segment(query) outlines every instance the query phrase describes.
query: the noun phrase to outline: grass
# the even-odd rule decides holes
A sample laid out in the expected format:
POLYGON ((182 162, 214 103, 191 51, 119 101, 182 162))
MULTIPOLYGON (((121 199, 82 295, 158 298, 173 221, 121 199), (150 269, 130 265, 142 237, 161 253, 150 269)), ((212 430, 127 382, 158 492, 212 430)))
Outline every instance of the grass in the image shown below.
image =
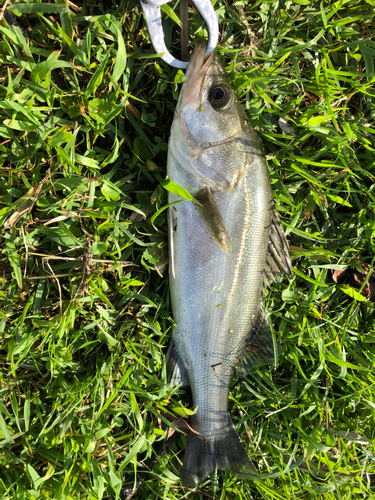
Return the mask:
MULTIPOLYGON (((71 3, 21 3, 17 1, 6 4, 17 24, 6 14, 0 22, 0 301, 0 493, 2 499, 124 499, 142 479, 133 499, 214 498, 218 500, 357 499, 374 497, 375 449, 375 334, 374 317, 375 141, 374 0, 215 2, 221 29, 219 50, 238 95, 263 142, 277 207, 288 234, 295 273, 290 279, 280 279, 265 296, 265 305, 277 336, 284 342, 279 367, 260 369, 233 383, 230 400, 232 417, 252 459, 266 479, 246 483, 219 471, 195 492, 182 488, 179 478, 186 438, 182 433, 162 455, 164 440, 173 416, 184 415, 189 391, 171 389, 166 383, 164 358, 173 322, 168 291, 168 273, 159 268, 166 256, 166 211, 154 216, 167 202, 164 187, 168 135, 183 74, 154 57, 138 2, 90 1, 71 3), (153 457, 153 469, 143 474, 145 462, 153 457)), ((190 48, 206 38, 205 27, 199 15, 189 6, 190 48)), ((164 22, 167 41, 179 57, 179 30, 169 14, 164 22)))

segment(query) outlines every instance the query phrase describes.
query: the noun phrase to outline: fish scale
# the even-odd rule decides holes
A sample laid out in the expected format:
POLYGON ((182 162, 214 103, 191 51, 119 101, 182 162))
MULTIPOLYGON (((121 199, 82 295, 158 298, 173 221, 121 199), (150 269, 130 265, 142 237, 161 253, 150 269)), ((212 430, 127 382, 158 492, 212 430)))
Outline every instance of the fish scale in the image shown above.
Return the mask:
POLYGON ((175 203, 169 210, 170 268, 170 286, 173 314, 176 325, 167 358, 169 376, 172 384, 190 385, 196 412, 192 417, 191 425, 198 432, 189 436, 182 476, 185 486, 195 487, 216 469, 226 470, 245 478, 256 478, 256 470, 241 443, 228 411, 229 390, 235 370, 242 372, 258 364, 272 363, 274 358, 273 341, 268 322, 262 310, 261 298, 266 278, 270 279, 281 270, 291 273, 291 268, 287 244, 275 210, 266 165, 255 134, 237 101, 218 57, 214 54, 205 59, 205 48, 201 44, 194 52, 180 96, 171 132, 168 157, 168 175, 171 180, 190 192, 200 203, 184 200, 174 193, 169 193, 169 203, 175 203), (219 88, 228 101, 222 106, 212 101, 213 89, 219 88))

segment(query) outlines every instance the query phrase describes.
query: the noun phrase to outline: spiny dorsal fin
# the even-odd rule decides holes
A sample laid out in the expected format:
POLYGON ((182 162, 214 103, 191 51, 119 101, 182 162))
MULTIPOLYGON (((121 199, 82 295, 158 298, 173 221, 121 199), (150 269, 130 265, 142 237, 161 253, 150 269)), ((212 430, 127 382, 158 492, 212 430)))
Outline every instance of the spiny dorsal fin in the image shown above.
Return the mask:
POLYGON ((195 197, 201 206, 195 204, 195 207, 199 213, 207 229, 214 240, 226 253, 230 252, 232 248, 232 243, 226 224, 208 188, 204 188, 195 195, 195 197))
POLYGON ((264 287, 268 286, 275 280, 277 275, 281 273, 292 274, 292 266, 289 254, 289 246, 277 212, 275 208, 273 208, 272 215, 272 220, 269 239, 267 256, 265 269, 264 272, 265 275, 264 280, 264 287))
POLYGON ((244 352, 236 368, 238 375, 243 375, 254 368, 259 366, 275 364, 275 346, 278 350, 277 357, 279 357, 282 349, 274 343, 272 334, 268 320, 261 306, 257 314, 252 328, 245 342, 244 352))

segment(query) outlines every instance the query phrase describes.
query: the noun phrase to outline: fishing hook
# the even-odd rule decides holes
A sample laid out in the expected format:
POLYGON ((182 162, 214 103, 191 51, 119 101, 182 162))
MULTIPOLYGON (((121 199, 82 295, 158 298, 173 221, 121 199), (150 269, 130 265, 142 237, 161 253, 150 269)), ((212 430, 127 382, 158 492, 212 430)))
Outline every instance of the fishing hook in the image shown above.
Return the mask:
MULTIPOLYGON (((165 44, 161 16, 161 11, 160 6, 167 3, 172 0, 140 0, 152 44, 156 53, 163 53, 161 57, 167 64, 180 69, 186 69, 190 62, 184 62, 175 58, 168 50, 165 44)), ((191 0, 194 4, 206 23, 209 37, 206 52, 206 56, 214 50, 218 41, 219 29, 218 21, 213 7, 210 0, 191 0)))

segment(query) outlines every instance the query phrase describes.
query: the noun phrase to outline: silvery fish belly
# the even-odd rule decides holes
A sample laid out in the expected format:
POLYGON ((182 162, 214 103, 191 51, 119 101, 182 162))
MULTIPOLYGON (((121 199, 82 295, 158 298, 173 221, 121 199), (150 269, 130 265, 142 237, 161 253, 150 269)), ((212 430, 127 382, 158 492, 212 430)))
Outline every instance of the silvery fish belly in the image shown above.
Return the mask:
POLYGON ((256 365, 273 363, 275 357, 272 337, 268 321, 262 310, 262 292, 278 272, 292 273, 286 240, 275 209, 265 161, 258 144, 257 138, 235 96, 225 72, 216 54, 212 54, 205 60, 205 46, 199 45, 194 52, 179 99, 172 127, 168 155, 168 175, 170 179, 188 191, 199 203, 169 193, 169 203, 177 202, 169 209, 170 283, 173 313, 176 325, 167 358, 169 376, 172 384, 190 385, 197 412, 192 418, 192 427, 198 432, 189 436, 182 475, 185 486, 195 487, 216 469, 229 471, 241 478, 256 478, 256 471, 239 439, 228 411, 229 389, 235 370, 244 372, 256 365))

